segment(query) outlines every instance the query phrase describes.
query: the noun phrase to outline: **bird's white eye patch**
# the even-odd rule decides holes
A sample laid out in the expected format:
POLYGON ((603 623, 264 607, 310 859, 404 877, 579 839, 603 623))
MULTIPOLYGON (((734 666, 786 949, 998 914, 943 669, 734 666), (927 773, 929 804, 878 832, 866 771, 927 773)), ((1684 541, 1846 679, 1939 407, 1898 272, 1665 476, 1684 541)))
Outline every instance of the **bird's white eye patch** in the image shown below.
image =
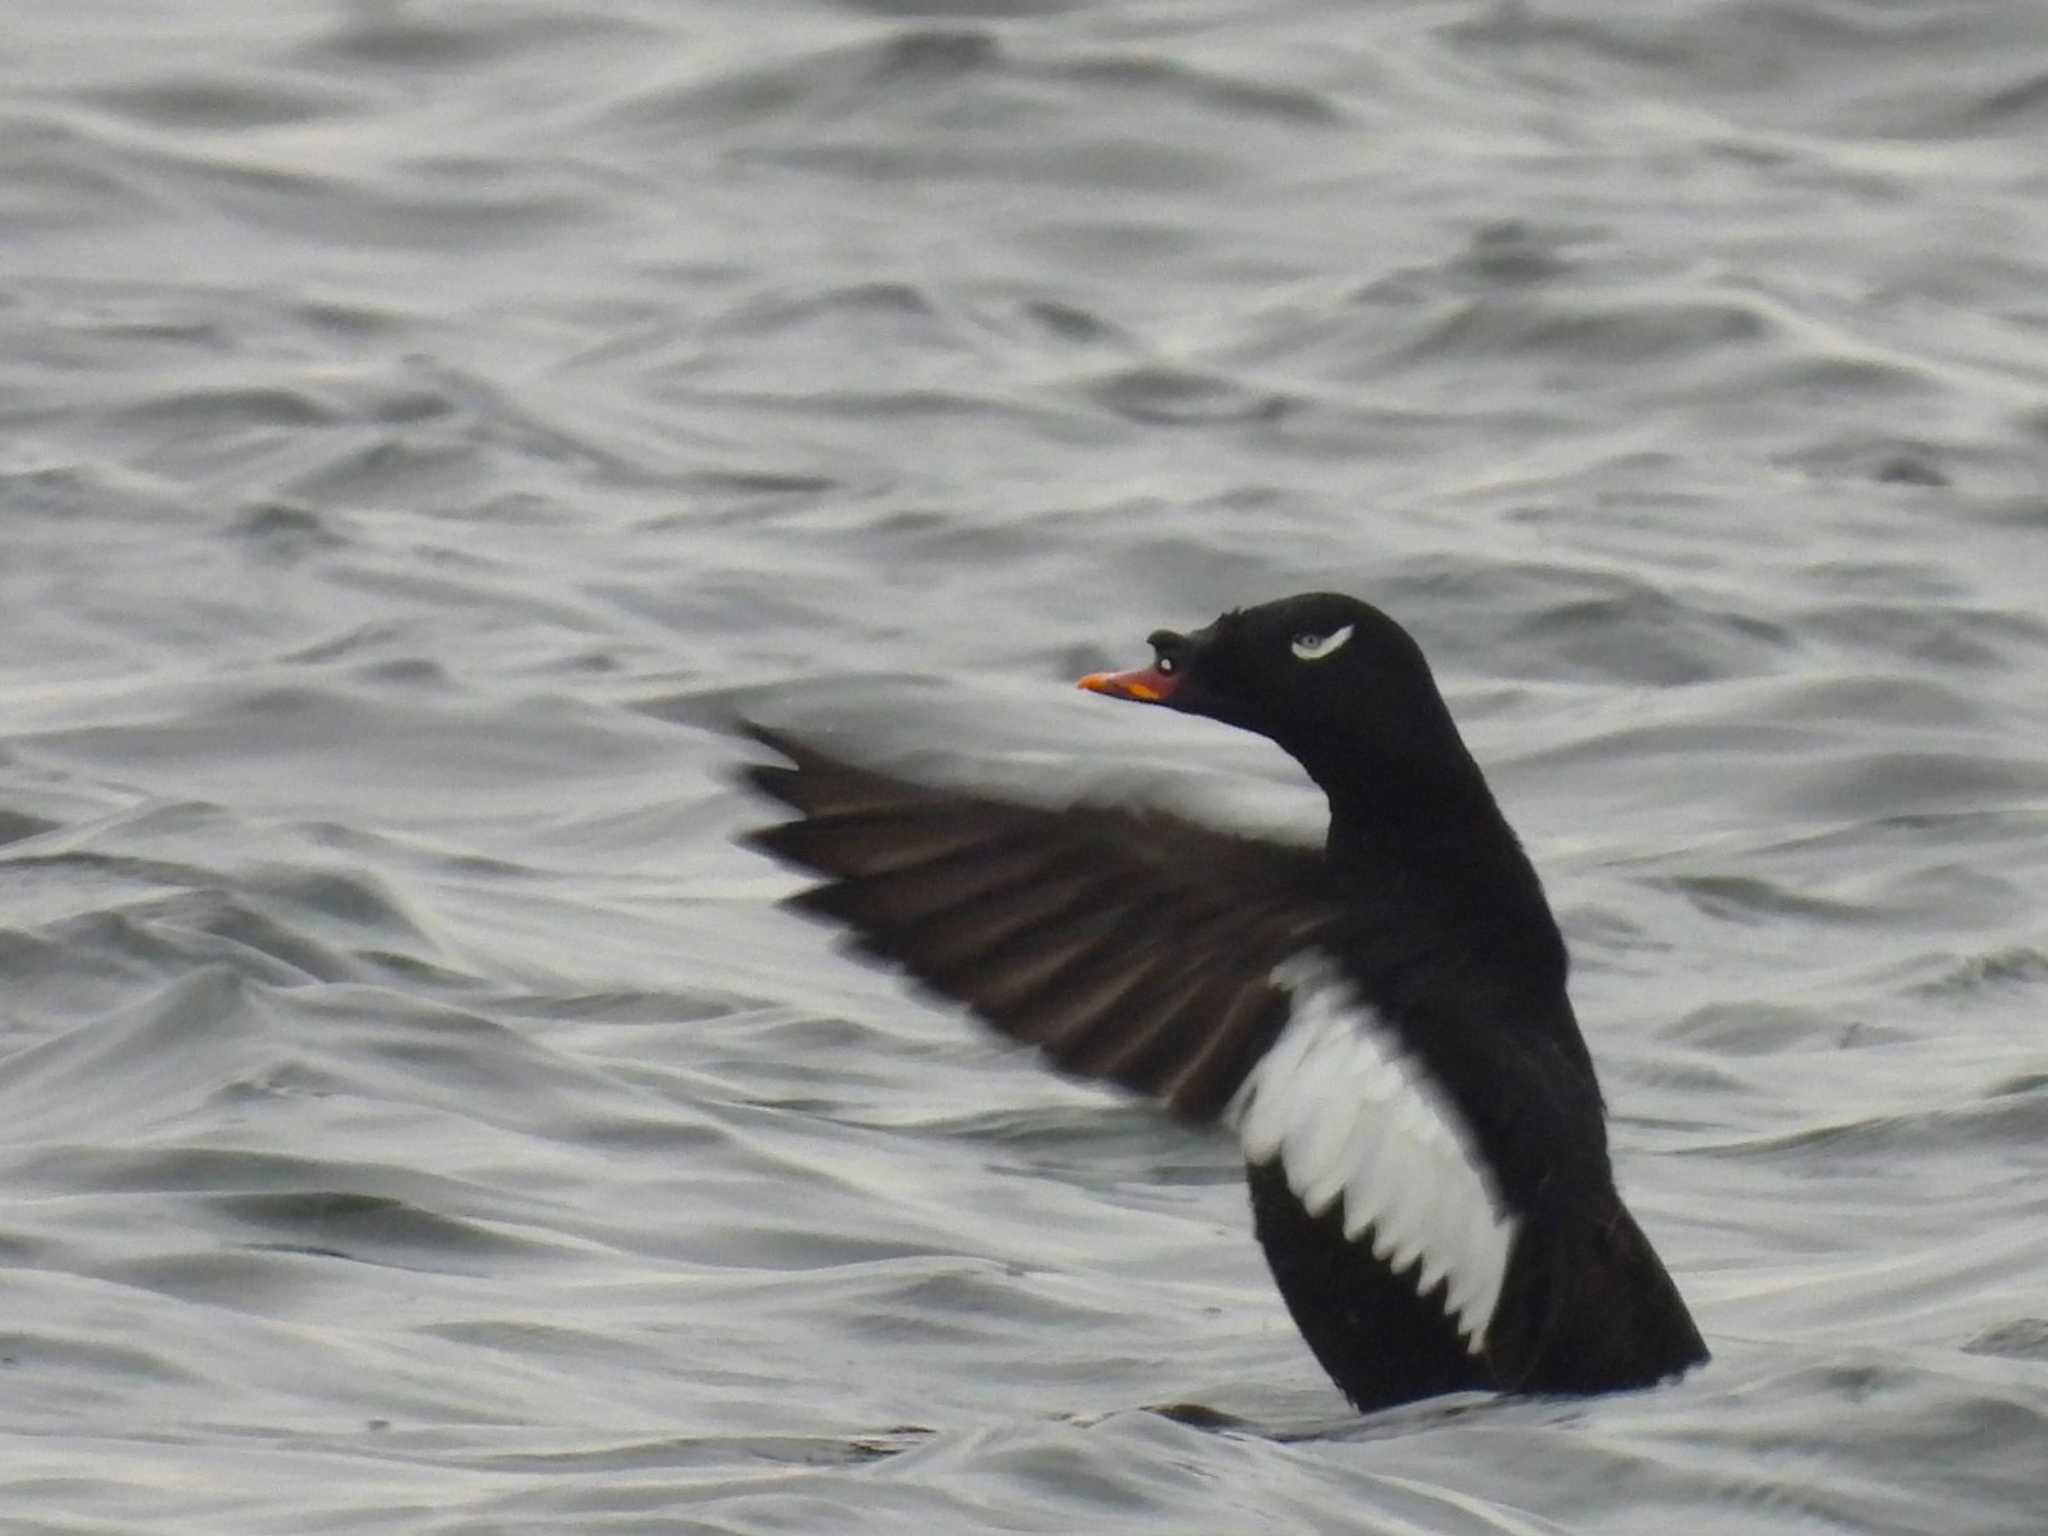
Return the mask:
POLYGON ((1295 635, 1291 643, 1291 650, 1298 659, 1315 660, 1325 658, 1341 648, 1352 635, 1354 625, 1347 624, 1325 635, 1305 632, 1295 635))

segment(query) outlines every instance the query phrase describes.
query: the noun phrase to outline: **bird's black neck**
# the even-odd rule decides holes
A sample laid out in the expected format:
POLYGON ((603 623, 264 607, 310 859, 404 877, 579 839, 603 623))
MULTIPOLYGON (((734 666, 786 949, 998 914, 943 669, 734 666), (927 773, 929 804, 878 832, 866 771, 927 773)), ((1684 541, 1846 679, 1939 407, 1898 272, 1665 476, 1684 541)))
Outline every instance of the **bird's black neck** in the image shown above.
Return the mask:
POLYGON ((1523 980, 1562 993, 1566 965, 1563 944, 1537 874, 1470 755, 1455 741, 1455 751, 1401 759, 1351 757, 1342 776, 1315 774, 1330 800, 1331 820, 1325 852, 1340 879, 1405 921, 1470 949, 1474 962, 1485 969, 1506 966, 1523 980))

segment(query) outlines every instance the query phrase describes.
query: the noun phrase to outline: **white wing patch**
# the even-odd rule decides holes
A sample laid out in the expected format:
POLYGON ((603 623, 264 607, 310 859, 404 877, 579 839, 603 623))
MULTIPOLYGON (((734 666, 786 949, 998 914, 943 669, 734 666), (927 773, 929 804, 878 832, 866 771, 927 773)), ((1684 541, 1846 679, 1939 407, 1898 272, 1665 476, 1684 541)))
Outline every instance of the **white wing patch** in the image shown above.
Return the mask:
POLYGON ((1454 1107, 1323 957, 1309 950, 1276 967, 1271 979, 1293 995, 1293 1016, 1225 1109, 1250 1159, 1260 1162, 1279 1156, 1290 1188, 1313 1215, 1342 1199, 1345 1238, 1355 1240, 1371 1229, 1373 1254, 1400 1274, 1420 1261, 1416 1292, 1426 1294, 1448 1276, 1445 1305, 1472 1352, 1478 1353, 1499 1300, 1517 1222, 1502 1206, 1491 1175, 1454 1107))
POLYGON ((1352 635, 1355 625, 1346 624, 1328 634, 1320 636, 1308 633, 1295 636, 1291 643, 1291 651, 1297 658, 1305 660, 1317 660, 1329 656, 1342 647, 1352 635))

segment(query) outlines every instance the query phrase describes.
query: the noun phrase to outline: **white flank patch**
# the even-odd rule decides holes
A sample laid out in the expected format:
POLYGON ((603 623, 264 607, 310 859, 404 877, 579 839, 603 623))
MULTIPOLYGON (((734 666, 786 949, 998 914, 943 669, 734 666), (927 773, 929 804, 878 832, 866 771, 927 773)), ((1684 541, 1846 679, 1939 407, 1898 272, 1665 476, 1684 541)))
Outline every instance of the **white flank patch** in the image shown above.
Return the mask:
POLYGON ((1274 969, 1271 979, 1293 995, 1292 1018, 1241 1086, 1224 1113, 1253 1162, 1280 1158, 1289 1186, 1313 1215, 1342 1199, 1345 1237, 1355 1240, 1372 1228, 1374 1254, 1401 1273, 1420 1260, 1416 1289, 1422 1295, 1449 1276, 1446 1305, 1474 1354, 1479 1350, 1500 1296, 1517 1221, 1503 1209, 1491 1175, 1454 1107, 1326 959, 1309 950, 1274 969))

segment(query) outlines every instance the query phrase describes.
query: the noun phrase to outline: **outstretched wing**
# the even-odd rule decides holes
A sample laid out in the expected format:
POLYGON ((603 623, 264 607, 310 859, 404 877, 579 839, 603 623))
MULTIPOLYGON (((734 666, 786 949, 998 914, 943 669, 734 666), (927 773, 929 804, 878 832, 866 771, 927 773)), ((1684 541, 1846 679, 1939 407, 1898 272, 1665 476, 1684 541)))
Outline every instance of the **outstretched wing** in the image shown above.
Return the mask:
POLYGON ((748 836, 752 846, 825 877, 792 903, 847 926, 861 950, 895 964, 1075 1075, 1108 1080, 1157 1098, 1185 1117, 1204 1121, 1218 1116, 1289 1019, 1290 996, 1271 973, 1335 922, 1318 853, 1221 833, 1165 813, 1084 806, 1050 809, 926 785, 863 769, 782 734, 755 727, 750 733, 792 766, 751 766, 746 779, 799 814, 748 836))

